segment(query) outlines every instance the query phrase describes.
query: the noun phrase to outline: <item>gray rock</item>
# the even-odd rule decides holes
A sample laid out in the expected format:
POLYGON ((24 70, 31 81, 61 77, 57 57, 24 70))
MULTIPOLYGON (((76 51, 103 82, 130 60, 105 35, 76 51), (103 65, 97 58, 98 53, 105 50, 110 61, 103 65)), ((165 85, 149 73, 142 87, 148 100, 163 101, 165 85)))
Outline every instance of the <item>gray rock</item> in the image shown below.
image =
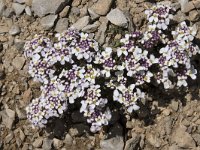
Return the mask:
POLYGON ((159 148, 161 145, 161 139, 154 133, 148 133, 147 132, 146 139, 148 142, 150 144, 154 147, 159 148))
POLYGON ((24 47, 25 41, 19 39, 15 39, 14 42, 15 48, 19 51, 23 51, 24 47))
POLYGON ((72 5, 74 7, 76 7, 80 5, 81 1, 82 0, 73 0, 72 5))
POLYGON ((58 16, 56 15, 50 15, 43 17, 40 22, 44 30, 49 30, 53 27, 58 16))
POLYGON ((137 3, 141 3, 145 1, 146 0, 136 0, 133 2, 137 3))
POLYGON ((27 15, 32 16, 32 14, 31 10, 29 6, 26 6, 25 11, 27 15))
POLYGON ((179 105, 178 101, 173 100, 171 104, 171 108, 175 111, 178 111, 179 105))
POLYGON ((14 10, 16 15, 18 15, 22 14, 26 6, 24 5, 22 5, 18 3, 14 3, 13 2, 12 7, 14 10))
POLYGON ((42 17, 48 14, 55 14, 61 11, 66 5, 69 1, 70 0, 33 0, 32 3, 32 9, 37 16, 42 17))
POLYGON ((13 1, 21 4, 23 4, 27 1, 25 0, 15 0, 13 1))
POLYGON ((96 14, 101 15, 106 15, 110 9, 110 8, 112 4, 113 0, 99 0, 91 7, 91 11, 92 9, 96 14))
POLYGON ((187 149, 194 147, 195 147, 195 143, 193 139, 190 134, 186 132, 186 128, 187 129, 185 126, 181 125, 180 125, 176 128, 175 129, 171 136, 171 141, 176 143, 179 147, 187 149))
POLYGON ((15 137, 16 141, 16 142, 19 148, 21 146, 23 141, 24 141, 25 137, 24 133, 23 132, 20 128, 17 128, 14 132, 15 137))
POLYGON ((173 8, 176 10, 180 9, 181 8, 181 4, 178 2, 174 3, 172 3, 171 6, 173 8))
POLYGON ((188 2, 188 0, 179 0, 179 2, 181 5, 181 11, 185 13, 187 13, 195 8, 195 7, 192 1, 188 2))
POLYGON ((7 7, 9 8, 6 8, 3 12, 3 16, 9 18, 13 15, 15 14, 13 13, 15 13, 13 8, 7 7))
POLYGON ((187 16, 183 13, 180 11, 179 11, 175 14, 177 15, 174 15, 173 19, 174 21, 179 23, 185 20, 186 20, 187 16))
POLYGON ((20 120, 25 119, 26 119, 26 112, 24 110, 20 110, 17 105, 16 107, 16 111, 17 115, 20 120))
POLYGON ((24 65, 26 60, 25 59, 24 57, 17 56, 13 59, 12 64, 16 69, 21 70, 22 69, 24 65))
POLYGON ((77 22, 72 25, 72 27, 73 27, 78 30, 80 30, 84 28, 84 27, 88 25, 90 19, 89 16, 85 16, 81 18, 77 21, 77 22))
POLYGON ((21 31, 20 27, 17 25, 12 25, 9 31, 9 34, 14 36, 15 35, 19 34, 21 31))
POLYGON ((127 21, 126 17, 123 13, 122 11, 117 8, 116 9, 112 9, 107 15, 108 16, 106 16, 109 21, 113 24, 121 27, 127 27, 127 21))
POLYGON ((196 134, 196 133, 192 135, 193 138, 197 145, 200 145, 200 134, 196 134))
POLYGON ((6 7, 5 0, 0 0, 0 16, 1 16, 6 7))
POLYGON ((23 142, 25 138, 24 132, 20 129, 19 130, 19 136, 21 141, 23 142))
POLYGON ((54 138, 53 140, 53 144, 54 148, 59 149, 63 146, 63 141, 62 141, 58 139, 54 138))
POLYGON ((90 8, 88 8, 88 11, 90 16, 92 20, 94 20, 100 17, 101 16, 97 14, 90 8))
POLYGON ((94 22, 93 24, 89 25, 88 25, 81 30, 85 32, 91 33, 96 31, 100 25, 100 22, 98 21, 94 22))
POLYGON ((173 121, 171 117, 172 116, 167 116, 169 117, 166 117, 163 119, 164 123, 164 128, 166 132, 167 135, 171 134, 172 128, 172 121, 173 121))
POLYGON ((68 29, 69 21, 67 18, 62 18, 60 19, 59 19, 56 25, 55 30, 55 31, 60 33, 63 32, 63 31, 68 29))
POLYGON ((73 143, 73 138, 69 135, 71 134, 66 134, 64 141, 64 142, 67 146, 71 146, 73 143))
POLYGON ((10 109, 6 108, 6 110, 2 111, 0 111, 0 115, 2 118, 2 124, 3 124, 9 129, 11 129, 14 121, 15 119, 15 112, 10 109))
POLYGON ((52 142, 54 142, 50 139, 46 138, 43 140, 43 143, 42 148, 45 150, 51 150, 52 148, 52 142))
POLYGON ((195 8, 199 9, 200 7, 200 0, 197 0, 193 1, 195 8))
POLYGON ((102 17, 98 20, 100 20, 101 24, 99 27, 98 31, 95 37, 96 40, 102 45, 105 41, 105 32, 107 29, 108 19, 104 17, 102 17))
POLYGON ((0 52, 3 51, 3 45, 4 44, 0 43, 0 52))
POLYGON ((78 136, 78 129, 76 128, 70 128, 69 131, 70 136, 75 137, 77 134, 78 136))
POLYGON ((101 140, 100 142, 100 146, 102 150, 123 150, 124 144, 123 137, 122 137, 116 136, 118 137, 114 137, 110 139, 105 140, 101 140))
POLYGON ((43 140, 42 138, 39 138, 35 139, 35 140, 32 145, 36 148, 38 148, 42 146, 43 140))
POLYGON ((132 138, 126 141, 125 147, 124 150, 133 150, 137 148, 135 147, 139 144, 140 140, 140 136, 136 134, 134 134, 134 137, 132 134, 132 138))
POLYGON ((8 33, 9 29, 9 27, 7 26, 0 26, 0 34, 4 33, 8 33))
POLYGON ((71 10, 71 15, 78 16, 80 13, 80 9, 77 7, 72 7, 71 10))
POLYGON ((14 135, 12 131, 11 133, 10 133, 5 137, 4 142, 8 144, 14 137, 14 135))
POLYGON ((172 144, 174 145, 169 146, 168 150, 183 150, 181 149, 175 144, 172 144))
POLYGON ((193 10, 189 12, 189 20, 192 21, 198 21, 198 20, 200 16, 197 10, 193 10))
POLYGON ((0 69, 0 80, 6 79, 5 78, 6 75, 4 69, 0 69))
POLYGON ((69 11, 70 7, 71 6, 67 6, 60 12, 59 16, 62 18, 66 17, 69 11))

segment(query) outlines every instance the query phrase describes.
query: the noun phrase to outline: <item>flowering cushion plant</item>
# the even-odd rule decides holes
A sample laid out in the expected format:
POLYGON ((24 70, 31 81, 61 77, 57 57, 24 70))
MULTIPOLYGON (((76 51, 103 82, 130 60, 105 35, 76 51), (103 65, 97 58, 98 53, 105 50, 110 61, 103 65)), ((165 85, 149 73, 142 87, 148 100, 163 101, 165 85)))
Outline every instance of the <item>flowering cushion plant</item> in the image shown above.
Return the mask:
POLYGON ((48 38, 38 35, 32 40, 25 43, 25 56, 30 59, 29 72, 33 79, 41 83, 41 94, 39 98, 33 99, 27 108, 27 116, 34 126, 45 127, 49 118, 61 116, 66 111, 70 104, 74 104, 76 100, 81 102, 80 112, 87 118, 87 122, 91 125, 91 132, 99 131, 103 125, 108 125, 111 118, 111 111, 108 104, 113 100, 119 102, 127 113, 131 113, 140 108, 136 102, 146 98, 146 94, 143 90, 146 85, 155 81, 159 84, 163 85, 165 89, 184 86, 187 86, 188 77, 195 79, 197 72, 191 62, 191 58, 200 52, 199 47, 192 42, 196 33, 193 27, 188 27, 185 22, 180 23, 176 29, 170 33, 169 27, 172 16, 172 10, 171 6, 158 4, 154 6, 150 9, 145 11, 148 22, 147 27, 145 32, 135 31, 129 34, 126 34, 124 38, 120 40, 120 46, 114 49, 110 47, 103 48, 94 40, 90 38, 87 33, 79 32, 72 28, 69 29, 63 33, 59 33, 55 35, 55 39, 53 42, 48 38), (112 97, 108 96, 108 93, 112 93, 112 97))

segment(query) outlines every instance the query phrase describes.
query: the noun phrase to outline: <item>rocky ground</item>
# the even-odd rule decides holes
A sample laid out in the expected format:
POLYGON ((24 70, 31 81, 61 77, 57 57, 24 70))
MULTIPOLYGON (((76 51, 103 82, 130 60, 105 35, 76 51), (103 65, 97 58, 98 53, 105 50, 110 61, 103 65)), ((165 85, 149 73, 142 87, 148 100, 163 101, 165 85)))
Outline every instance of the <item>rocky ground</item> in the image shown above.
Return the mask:
MULTIPOLYGON (((109 45, 114 46, 117 44, 113 40, 117 41, 127 32, 142 28, 146 21, 145 20, 144 10, 152 5, 153 1, 143 0, 46 0, 0 0, 0 96, 0 149, 11 150, 20 149, 24 150, 35 149, 40 149, 47 150, 54 149, 65 150, 69 149, 74 150, 99 150, 137 150, 141 149, 150 150, 176 150, 189 149, 196 150, 200 149, 200 93, 199 89, 200 75, 197 81, 192 82, 188 90, 177 95, 177 91, 165 94, 160 91, 153 91, 155 96, 142 102, 142 106, 140 111, 134 114, 131 119, 129 116, 123 117, 119 111, 113 112, 113 117, 110 125, 101 132, 96 134, 89 133, 89 127, 85 120, 78 111, 67 112, 61 119, 57 119, 51 122, 46 129, 33 129, 26 118, 25 108, 30 102, 32 98, 39 96, 39 84, 32 81, 27 72, 27 62, 23 55, 23 46, 26 41, 32 39, 35 34, 42 34, 51 37, 54 33, 63 31, 71 26, 88 33, 98 41, 101 45, 105 46, 109 45)), ((177 22, 187 20, 194 24, 200 25, 200 0, 195 0, 191 1, 185 0, 172 0, 173 5, 176 9, 176 14, 174 18, 177 22)), ((200 38, 200 29, 197 37, 200 38)))

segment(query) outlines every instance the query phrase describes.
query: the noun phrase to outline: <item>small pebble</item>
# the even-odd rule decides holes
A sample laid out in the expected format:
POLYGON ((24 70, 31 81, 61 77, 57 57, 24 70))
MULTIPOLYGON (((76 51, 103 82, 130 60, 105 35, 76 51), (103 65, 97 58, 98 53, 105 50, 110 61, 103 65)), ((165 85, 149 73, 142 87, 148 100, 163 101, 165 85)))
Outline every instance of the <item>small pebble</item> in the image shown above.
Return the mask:
POLYGON ((10 28, 9 33, 9 34, 14 36, 15 35, 19 34, 21 31, 20 27, 18 25, 14 25, 10 28))

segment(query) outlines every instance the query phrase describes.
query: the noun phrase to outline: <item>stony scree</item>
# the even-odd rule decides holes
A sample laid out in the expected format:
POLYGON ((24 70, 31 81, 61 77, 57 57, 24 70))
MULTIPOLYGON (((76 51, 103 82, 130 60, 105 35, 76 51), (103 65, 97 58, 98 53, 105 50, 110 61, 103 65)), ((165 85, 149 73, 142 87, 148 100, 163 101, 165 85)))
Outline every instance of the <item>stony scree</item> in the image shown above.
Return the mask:
POLYGON ((32 3, 32 9, 37 16, 42 17, 48 14, 55 14, 61 11, 65 6, 68 2, 68 0, 55 0, 57 1, 53 0, 33 0, 32 3))
POLYGON ((127 27, 127 22, 128 24, 126 17, 122 11, 117 8, 116 9, 112 9, 107 15, 108 16, 106 16, 109 21, 113 24, 121 27, 127 27))

